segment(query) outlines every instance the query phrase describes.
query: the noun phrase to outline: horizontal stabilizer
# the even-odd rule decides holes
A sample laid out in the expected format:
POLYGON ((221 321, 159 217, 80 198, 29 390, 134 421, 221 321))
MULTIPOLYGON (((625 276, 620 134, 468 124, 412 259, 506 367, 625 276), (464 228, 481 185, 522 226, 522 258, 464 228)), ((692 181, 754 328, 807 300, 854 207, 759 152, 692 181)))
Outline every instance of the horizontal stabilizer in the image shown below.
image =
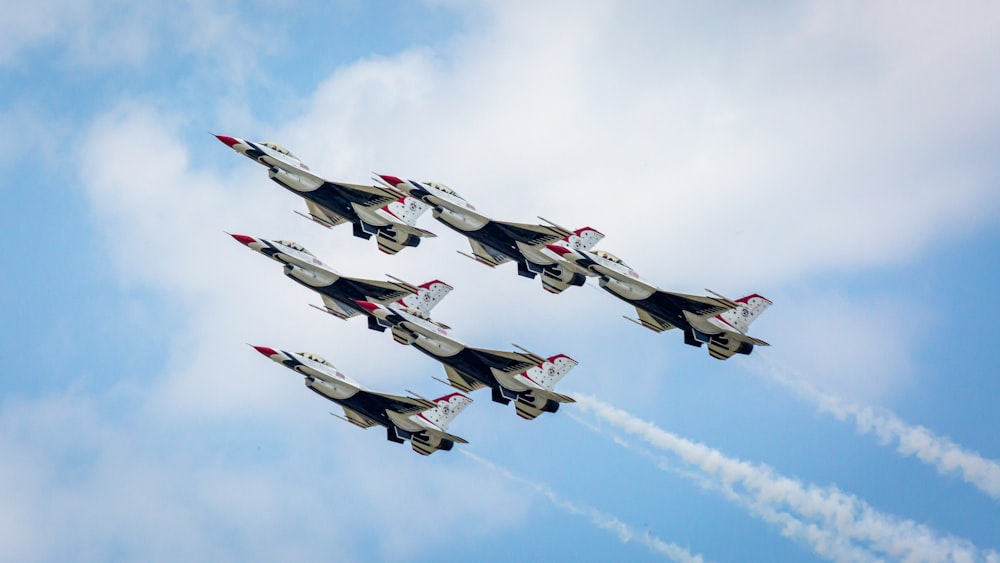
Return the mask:
POLYGON ((558 393, 554 391, 550 390, 546 390, 537 390, 531 391, 534 393, 544 398, 553 400, 560 403, 576 403, 575 399, 567 395, 558 393))
POLYGON ((438 437, 442 439, 450 440, 456 443, 467 444, 468 442, 467 440, 461 437, 447 432, 429 429, 424 431, 429 434, 438 437))
POLYGON ((743 334, 738 334, 730 333, 727 335, 737 340, 758 346, 770 346, 770 344, 763 340, 743 334))
POLYGON ((435 233, 418 227, 399 223, 393 223, 393 229, 411 235, 419 237, 434 238, 437 236, 435 233))

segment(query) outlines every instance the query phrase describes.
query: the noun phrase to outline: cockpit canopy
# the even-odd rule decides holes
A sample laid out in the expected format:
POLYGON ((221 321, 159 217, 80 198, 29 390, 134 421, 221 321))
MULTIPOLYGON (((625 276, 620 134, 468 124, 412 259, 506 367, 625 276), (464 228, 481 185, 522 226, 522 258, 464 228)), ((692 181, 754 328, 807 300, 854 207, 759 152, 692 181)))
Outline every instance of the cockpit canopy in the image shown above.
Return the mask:
POLYGON ((310 256, 315 256, 306 249, 301 245, 293 241, 285 240, 275 240, 275 242, 287 247, 301 252, 310 256))
POLYGON ((298 355, 317 363, 331 368, 335 370, 337 369, 329 362, 320 356, 313 353, 307 352, 299 352, 298 355))
POLYGON ((619 258, 613 254, 607 251, 603 250, 595 250, 590 251, 597 256, 626 267, 630 267, 625 263, 619 258))
POLYGON ((464 201, 465 201, 463 197, 453 190, 447 186, 443 184, 436 182, 425 181, 423 183, 445 193, 453 196, 464 201))
POLYGON ((279 153, 290 157, 296 160, 299 160, 299 158, 282 146, 272 142, 262 142, 261 145, 266 147, 279 153))

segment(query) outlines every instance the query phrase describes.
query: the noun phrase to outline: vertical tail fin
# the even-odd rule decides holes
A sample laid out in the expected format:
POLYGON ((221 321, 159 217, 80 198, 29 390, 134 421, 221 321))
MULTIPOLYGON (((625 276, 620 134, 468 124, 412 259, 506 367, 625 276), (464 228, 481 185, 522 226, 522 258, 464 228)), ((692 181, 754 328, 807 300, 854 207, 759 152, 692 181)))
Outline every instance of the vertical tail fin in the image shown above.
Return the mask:
POLYGON ((727 310, 719 315, 722 319, 742 333, 746 333, 751 323, 773 303, 771 301, 757 294, 753 294, 734 300, 738 304, 738 308, 727 310))
POLYGON ((582 251, 588 251, 604 238, 604 234, 591 227, 583 227, 573 232, 562 239, 551 244, 553 244, 582 251))
POLYGON ((563 354, 558 354, 549 358, 544 362, 538 366, 531 368, 525 372, 525 376, 533 381, 546 390, 552 390, 557 383, 572 369, 579 363, 572 358, 563 354))
POLYGON ((416 222, 422 214, 428 210, 429 206, 419 200, 409 196, 405 196, 388 204, 382 208, 394 215, 406 224, 410 226, 415 226, 416 222))
POLYGON ((431 310, 454 288, 441 280, 432 280, 419 286, 418 293, 409 295, 397 301, 407 307, 413 307, 429 315, 431 310))
POLYGON ((443 430, 446 430, 453 419, 472 402, 472 399, 460 393, 455 392, 438 398, 433 400, 438 406, 423 412, 422 416, 443 430))
POLYGON ((574 234, 565 239, 569 247, 582 251, 588 251, 604 238, 604 234, 588 226, 574 231, 574 234))

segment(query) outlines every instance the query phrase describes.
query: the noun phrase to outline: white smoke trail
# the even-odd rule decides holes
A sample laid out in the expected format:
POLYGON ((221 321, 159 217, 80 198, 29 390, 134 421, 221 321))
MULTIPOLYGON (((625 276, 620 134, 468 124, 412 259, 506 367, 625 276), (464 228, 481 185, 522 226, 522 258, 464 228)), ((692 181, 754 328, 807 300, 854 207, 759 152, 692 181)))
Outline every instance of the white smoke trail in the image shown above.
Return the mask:
POLYGON ((768 510, 787 510, 803 523, 810 521, 818 532, 829 534, 841 544, 856 545, 898 560, 911 561, 986 561, 1000 563, 1000 555, 991 550, 981 550, 967 540, 950 536, 941 537, 926 526, 881 513, 856 496, 842 492, 834 487, 818 487, 776 474, 771 468, 728 457, 713 448, 680 437, 587 395, 576 393, 577 405, 627 433, 637 435, 652 446, 678 455, 681 459, 720 481, 722 486, 733 489, 736 495, 746 495, 753 502, 768 510))
POLYGON ((869 551, 854 545, 828 530, 822 529, 791 514, 776 509, 772 506, 758 501, 745 494, 741 494, 730 485, 712 479, 701 472, 682 469, 671 464, 666 458, 629 442, 618 435, 568 412, 570 418, 589 429, 610 439, 615 443, 648 459, 656 465, 660 470, 680 476, 693 482, 703 489, 718 492, 731 501, 742 506, 767 523, 779 528, 781 535, 806 544, 819 556, 839 562, 848 563, 875 563, 882 560, 869 551))
POLYGON ((945 437, 939 436, 923 426, 910 425, 888 410, 856 404, 819 390, 806 382, 803 378, 789 376, 790 370, 784 369, 765 356, 760 357, 773 368, 764 376, 790 389, 798 395, 813 402, 823 411, 831 414, 841 421, 853 420, 858 433, 876 435, 882 445, 896 444, 896 451, 905 456, 915 456, 923 462, 933 466, 943 475, 957 472, 962 479, 995 499, 1000 500, 1000 462, 985 458, 978 453, 964 448, 945 437))
POLYGON ((703 563, 702 555, 693 555, 685 548, 663 540, 648 532, 638 533, 629 526, 613 516, 602 512, 592 507, 571 502, 559 496, 547 486, 516 475, 507 469, 463 449, 458 449, 460 453, 482 465, 491 469, 511 480, 527 485, 537 493, 543 496, 554 505, 572 515, 585 517, 594 525, 615 534, 623 544, 636 541, 652 551, 680 563, 703 563))

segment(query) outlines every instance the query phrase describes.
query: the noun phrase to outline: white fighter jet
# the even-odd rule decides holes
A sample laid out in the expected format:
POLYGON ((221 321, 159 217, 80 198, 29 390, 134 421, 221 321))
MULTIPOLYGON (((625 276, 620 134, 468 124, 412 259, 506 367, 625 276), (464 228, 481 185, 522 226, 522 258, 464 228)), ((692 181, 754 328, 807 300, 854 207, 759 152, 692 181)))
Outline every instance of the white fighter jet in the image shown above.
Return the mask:
POLYGON ((329 362, 315 354, 286 352, 262 346, 253 346, 257 351, 274 361, 303 375, 307 388, 343 407, 344 416, 333 415, 362 428, 380 425, 387 429, 387 439, 400 444, 409 438, 413 450, 423 455, 428 455, 439 450, 450 451, 455 443, 468 443, 465 439, 446 432, 450 422, 473 400, 460 393, 453 393, 431 400, 416 396, 398 396, 370 391, 340 372, 329 362))
POLYGON ((352 223, 354 236, 366 239, 376 236, 379 249, 388 254, 394 254, 408 246, 417 246, 423 237, 435 237, 434 233, 415 227, 416 220, 426 211, 427 206, 418 200, 394 190, 381 187, 334 182, 329 181, 315 174, 292 153, 275 143, 249 141, 228 136, 216 135, 219 140, 234 150, 267 167, 272 180, 306 200, 309 219, 330 228, 346 222, 352 223))
POLYGON ((378 325, 369 327, 380 331, 390 327, 394 339, 401 344, 411 345, 444 365, 448 384, 462 391, 468 392, 487 387, 492 388, 492 400, 505 405, 514 400, 517 414, 529 421, 544 412, 556 413, 561 403, 576 402, 573 398, 554 391, 554 387, 578 362, 563 354, 545 358, 529 352, 508 352, 469 347, 449 336, 449 327, 434 321, 422 310, 397 303, 386 305, 363 301, 358 303, 378 325))
POLYGON ((553 293, 558 293, 570 286, 580 286, 586 281, 584 276, 561 268, 559 262, 544 252, 545 244, 556 244, 585 251, 591 248, 605 236, 589 226, 572 231, 552 223, 548 225, 527 224, 497 221, 479 212, 455 191, 440 183, 405 180, 390 175, 377 175, 385 185, 415 198, 432 207, 433 218, 468 238, 473 255, 462 254, 492 268, 508 261, 516 262, 519 275, 532 279, 541 273, 543 287, 553 293))
POLYGON ((705 297, 664 291, 644 280, 630 267, 620 259, 607 251, 599 250, 580 251, 560 245, 548 245, 547 249, 555 256, 559 256, 567 269, 586 276, 597 277, 601 288, 637 308, 638 320, 630 319, 653 331, 660 332, 674 328, 683 330, 685 344, 698 347, 707 342, 709 353, 713 358, 724 360, 736 354, 750 354, 755 346, 768 346, 768 342, 746 335, 749 325, 773 302, 755 293, 733 301, 724 297, 705 297))
MULTIPOLYGON (((324 307, 317 308, 341 319, 346 319, 366 312, 356 304, 359 299, 384 304, 396 302, 404 306, 414 307, 429 313, 440 300, 452 290, 451 286, 439 280, 432 280, 417 287, 398 279, 391 281, 369 280, 344 276, 322 262, 302 246, 292 241, 263 239, 234 233, 233 238, 247 247, 284 265, 284 273, 290 278, 321 295, 324 307)), ((369 319, 370 325, 375 321, 369 319)))

